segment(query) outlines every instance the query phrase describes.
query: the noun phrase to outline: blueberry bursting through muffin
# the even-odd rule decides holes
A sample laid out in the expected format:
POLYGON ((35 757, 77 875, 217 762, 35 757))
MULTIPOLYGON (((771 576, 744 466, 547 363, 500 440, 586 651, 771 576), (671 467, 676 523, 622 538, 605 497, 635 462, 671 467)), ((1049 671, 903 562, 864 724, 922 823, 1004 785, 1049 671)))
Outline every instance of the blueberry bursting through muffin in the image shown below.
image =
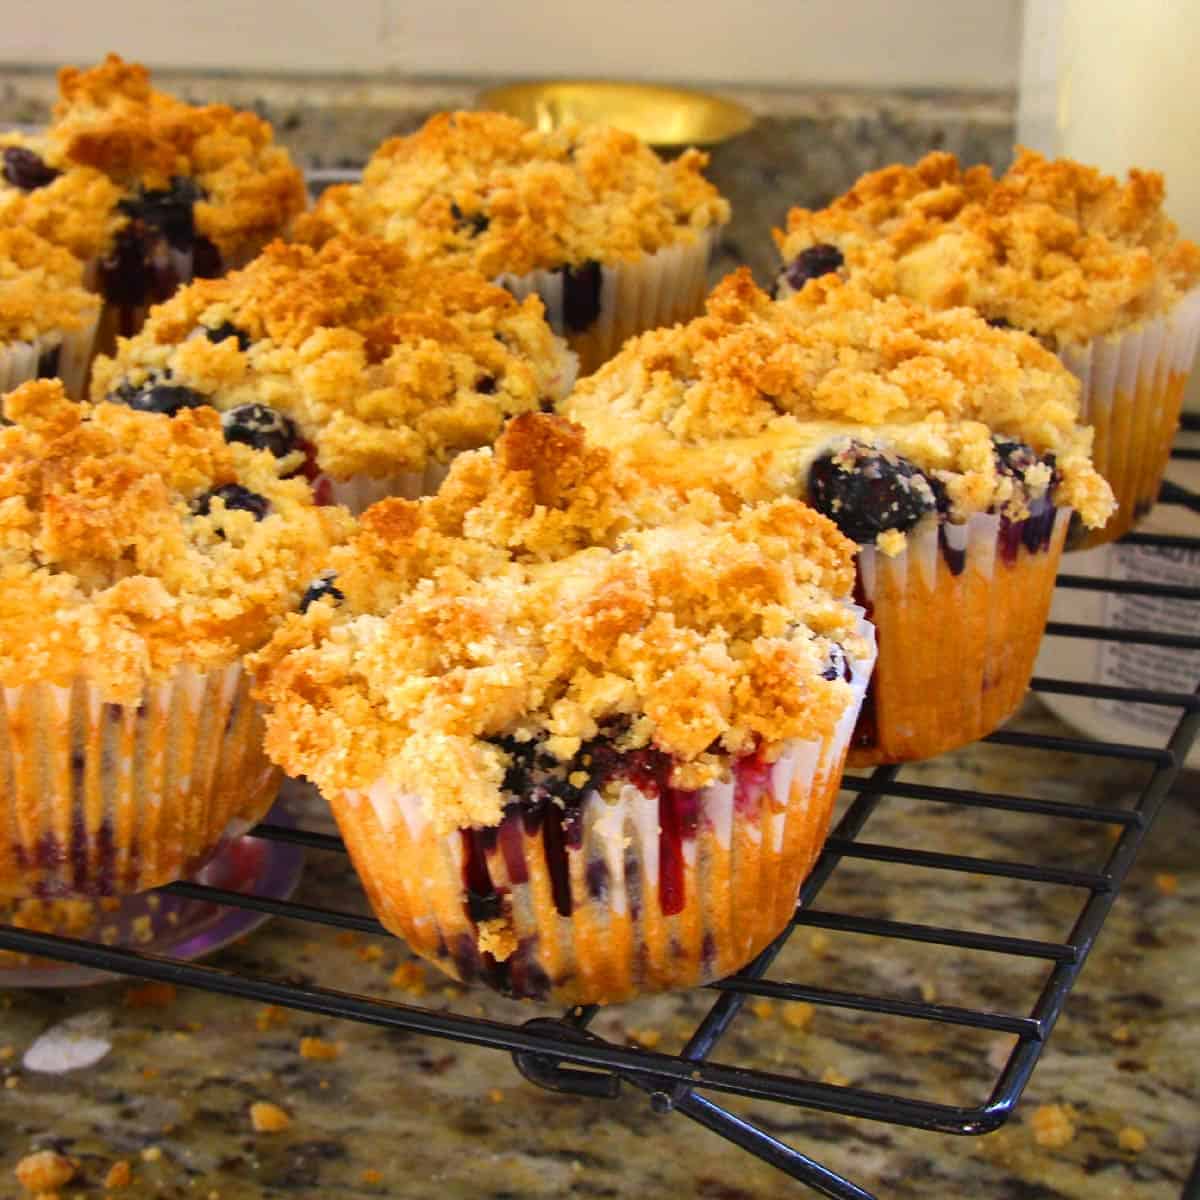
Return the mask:
POLYGON ((117 234, 111 250, 101 261, 99 269, 100 289, 108 302, 128 309, 139 308, 167 299, 187 277, 215 277, 221 274, 222 263, 219 251, 211 240, 195 231, 194 204, 205 197, 203 190, 189 177, 173 177, 168 189, 141 189, 120 201, 118 207, 130 220, 117 234), (191 256, 190 274, 180 261, 180 256, 191 256))
POLYGON ((781 270, 776 280, 775 295, 778 298, 785 283, 794 291, 800 291, 808 281, 829 274, 838 272, 844 263, 844 256, 838 248, 831 244, 821 243, 809 247, 802 251, 788 264, 781 270))
MULTIPOLYGON (((943 482, 892 451, 853 440, 844 448, 814 460, 808 479, 808 503, 832 520, 846 536, 863 545, 873 544, 879 535, 892 531, 907 533, 930 515, 938 521, 940 548, 950 571, 957 576, 965 569, 965 551, 952 546, 944 534, 950 505, 943 482)), ((997 473, 1012 479, 1020 490, 1031 467, 1044 466, 1050 469, 1050 482, 1044 491, 1022 493, 1029 516, 1015 521, 1002 514, 998 548, 1006 561, 1014 561, 1022 544, 1032 553, 1049 548, 1055 517, 1054 493, 1058 480, 1054 455, 1039 456, 1029 445, 996 434, 993 439, 997 473)))

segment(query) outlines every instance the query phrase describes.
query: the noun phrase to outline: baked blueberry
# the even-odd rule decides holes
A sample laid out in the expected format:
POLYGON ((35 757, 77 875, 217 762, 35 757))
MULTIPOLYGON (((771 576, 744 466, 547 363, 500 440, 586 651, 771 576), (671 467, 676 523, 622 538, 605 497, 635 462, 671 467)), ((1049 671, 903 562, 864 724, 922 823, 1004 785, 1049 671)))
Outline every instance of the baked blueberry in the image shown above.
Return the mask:
POLYGON ((321 599, 328 597, 336 603, 345 599, 344 594, 335 584, 336 574, 330 572, 315 579, 310 583, 300 601, 299 609, 301 613, 306 612, 310 605, 321 599))
POLYGON ((844 263, 844 255, 835 245, 822 243, 811 246, 800 252, 792 262, 785 268, 784 277, 793 290, 799 291, 807 281, 838 271, 844 263))
POLYGON ((998 469, 1001 473, 1023 481, 1028 470, 1042 461, 1034 449, 1025 443, 998 435, 993 435, 993 443, 998 469))
POLYGON ((849 682, 852 676, 849 661, 842 647, 834 642, 830 648, 827 665, 821 673, 823 678, 831 681, 841 679, 849 682))
POLYGON ((495 377, 490 375, 483 375, 476 381, 475 388, 476 392, 483 395, 491 395, 495 393, 497 386, 497 381, 495 377))
POLYGON ((459 228, 469 231, 470 236, 477 236, 486 231, 490 223, 489 219, 483 212, 476 212, 466 216, 455 202, 450 204, 450 212, 459 228))
POLYGON ((218 344, 231 338, 235 338, 239 348, 243 352, 247 350, 251 344, 251 338, 247 333, 237 327, 232 322, 226 321, 213 328, 204 327, 204 336, 211 342, 218 344))
POLYGON ((180 250, 191 250, 195 241, 194 204, 205 195, 192 179, 177 176, 172 178, 170 187, 166 189, 139 190, 135 195, 122 199, 118 204, 119 210, 134 219, 161 232, 171 246, 180 250))
POLYGON ((57 376, 60 364, 62 347, 61 343, 46 350, 39 356, 36 370, 38 379, 53 378, 57 376))
POLYGON ((257 449, 270 451, 275 457, 283 457, 296 447, 297 429, 295 423, 285 415, 266 405, 255 403, 249 403, 224 412, 221 417, 225 441, 242 443, 257 449))
POLYGON ((832 520, 846 536, 861 544, 872 543, 879 534, 890 530, 907 531, 936 509, 935 495, 928 479, 915 465, 894 453, 854 441, 844 450, 817 458, 811 468, 808 483, 809 504, 832 520))
POLYGON ((24 191, 31 191, 50 184, 61 172, 49 166, 34 151, 17 145, 4 148, 2 173, 5 179, 14 186, 24 191))
POLYGON ((213 500, 220 499, 227 510, 243 510, 253 514, 256 520, 262 520, 270 509, 270 503, 266 498, 236 483, 219 485, 200 496, 193 504, 196 515, 205 516, 211 512, 213 500))
POLYGON ((151 382, 136 391, 124 385, 109 395, 109 399, 125 404, 138 411, 158 413, 173 416, 184 409, 204 407, 209 404, 209 398, 187 386, 151 382))
POLYGON ((600 263, 594 260, 589 260, 577 266, 563 266, 558 269, 563 281, 563 322, 567 331, 577 333, 584 332, 594 324, 600 313, 602 282, 602 271, 600 263))

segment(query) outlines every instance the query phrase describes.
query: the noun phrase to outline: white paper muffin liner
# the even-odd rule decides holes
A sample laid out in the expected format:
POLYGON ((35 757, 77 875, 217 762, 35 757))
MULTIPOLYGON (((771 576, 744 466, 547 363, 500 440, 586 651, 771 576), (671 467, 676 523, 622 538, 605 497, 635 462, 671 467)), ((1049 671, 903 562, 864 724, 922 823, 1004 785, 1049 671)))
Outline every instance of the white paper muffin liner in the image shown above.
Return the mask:
POLYGON ((944 753, 986 736, 1011 716, 1025 696, 1046 623, 1053 587, 1072 510, 1060 507, 1016 524, 995 515, 978 513, 959 525, 925 521, 909 534, 907 550, 892 558, 872 546, 860 546, 858 597, 877 629, 878 661, 849 756, 853 765, 914 761, 944 753))
POLYGON ((78 329, 45 333, 30 341, 17 341, 0 344, 0 393, 6 393, 26 381, 39 378, 39 365, 44 355, 58 351, 57 367, 49 376, 62 380, 65 391, 72 399, 81 400, 85 398, 87 377, 99 319, 98 313, 78 329))
POLYGON ((422 796, 386 782, 331 797, 333 810, 360 877, 380 920, 419 953, 462 982, 480 982, 508 994, 563 1003, 608 1003, 643 993, 694 986, 726 975, 747 963, 783 930, 795 909, 797 893, 823 847, 848 747, 875 658, 873 629, 860 618, 858 631, 870 649, 864 658, 850 663, 852 697, 835 730, 823 740, 791 742, 770 766, 750 757, 737 761, 729 781, 688 793, 628 779, 614 800, 592 791, 574 816, 549 803, 536 819, 511 804, 499 826, 438 835, 428 820, 422 796))
POLYGON ((1185 388, 1200 338, 1200 288, 1182 298, 1170 312, 1116 337, 1100 337, 1082 345, 1063 348, 1059 358, 1082 382, 1082 422, 1095 428, 1094 467, 1112 486, 1119 508, 1103 530, 1072 532, 1071 550, 1117 540, 1147 514, 1157 498, 1179 420, 1185 388))
POLYGON ((226 837, 239 836, 266 813, 278 788, 279 772, 264 756, 262 716, 250 693, 250 681, 238 664, 204 674, 183 666, 168 681, 148 686, 137 705, 105 703, 97 686, 81 678, 68 687, 39 683, 0 689, 0 895, 48 898, 112 896, 139 892, 193 873, 226 837))
POLYGON ((614 355, 627 339, 639 333, 691 319, 702 312, 707 291, 707 269, 720 236, 719 228, 699 232, 693 242, 675 244, 633 261, 600 266, 599 312, 594 322, 581 331, 567 326, 564 302, 564 277, 560 271, 538 270, 524 275, 502 274, 495 280, 520 300, 535 292, 545 304, 546 319, 556 333, 566 338, 579 357, 581 374, 589 374, 614 355))

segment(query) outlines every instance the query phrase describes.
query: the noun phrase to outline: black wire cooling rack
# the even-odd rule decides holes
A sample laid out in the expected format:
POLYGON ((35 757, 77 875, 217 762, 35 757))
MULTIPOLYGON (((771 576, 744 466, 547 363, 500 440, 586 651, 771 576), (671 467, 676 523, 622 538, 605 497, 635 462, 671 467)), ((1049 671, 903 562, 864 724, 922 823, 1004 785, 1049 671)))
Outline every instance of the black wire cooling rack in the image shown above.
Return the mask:
MULTIPOLYGON (((339 1018, 509 1051, 524 1077, 545 1089, 599 1098, 614 1097, 624 1084, 646 1092, 655 1111, 688 1117, 824 1195, 842 1200, 871 1200, 871 1194, 726 1108, 714 1098, 724 1093, 947 1133, 984 1134, 1003 1125, 1021 1096, 1116 895, 1200 727, 1200 698, 1197 694, 1110 687, 1038 677, 1033 690, 1150 704, 1181 713, 1172 734, 1159 749, 1005 730, 988 739, 1025 756, 1031 781, 1039 777, 1038 755, 1059 752, 1137 763, 1149 774, 1132 806, 1112 807, 903 782, 893 766, 844 780, 852 799, 803 889, 790 928, 747 969, 712 986, 713 1000, 680 1053, 671 1054, 614 1044, 588 1032, 596 1008, 576 1008, 561 1016, 548 1011, 520 1025, 287 982, 215 966, 181 962, 139 951, 0 926, 1 948, 339 1018), (791 1001, 1000 1033, 1016 1039, 984 1103, 958 1106, 824 1082, 714 1059, 723 1037, 751 998, 791 1001), (840 990, 766 977, 788 938, 805 926, 1049 963, 1049 971, 1026 1012, 1007 1012, 840 990), (1073 888, 1082 897, 1072 925, 1062 940, 1046 941, 1000 933, 853 915, 821 902, 828 884, 845 862, 864 860, 939 872, 984 874, 1023 884, 1073 888), (1062 821, 1102 823, 1117 835, 1102 870, 1088 871, 893 846, 871 841, 872 816, 885 797, 917 799, 969 810, 985 809, 1045 819, 1045 838, 1053 839, 1062 821)), ((356 914, 188 883, 163 888, 173 895, 371 934, 385 933, 376 920, 356 914)), ((1200 637, 1054 623, 1051 636, 1098 639, 1198 650, 1200 637)), ((1200 601, 1200 590, 1133 581, 1118 582, 1066 574, 1058 586, 1200 601)), ((316 832, 265 824, 254 835, 329 853, 345 852, 340 839, 316 832)), ((1200 539, 1134 534, 1127 543, 1200 551, 1200 539)))

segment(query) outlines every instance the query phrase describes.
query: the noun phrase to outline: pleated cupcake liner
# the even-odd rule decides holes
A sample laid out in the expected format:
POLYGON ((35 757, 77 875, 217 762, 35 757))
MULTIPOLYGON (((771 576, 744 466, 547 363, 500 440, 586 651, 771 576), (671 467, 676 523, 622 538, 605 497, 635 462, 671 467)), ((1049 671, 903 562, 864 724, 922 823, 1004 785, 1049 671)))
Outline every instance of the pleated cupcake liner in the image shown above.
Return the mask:
POLYGON ((262 718, 240 664, 204 674, 183 666, 166 682, 148 686, 137 705, 106 703, 96 685, 79 678, 68 687, 39 683, 0 689, 0 896, 48 899, 126 895, 171 882, 198 869, 226 838, 239 836, 267 812, 278 788, 279 772, 264 755, 262 718))
POLYGON ((1114 541, 1131 530, 1149 511, 1157 498, 1179 421, 1185 389, 1200 339, 1200 288, 1188 293, 1170 312, 1116 337, 1100 337, 1080 346, 1066 347, 1060 354, 1061 361, 1082 381, 1082 422, 1095 428, 1094 466, 1112 487, 1119 507, 1106 526, 1098 530, 1072 529, 1068 549, 1082 549, 1114 541))
POLYGON ((580 305, 571 292, 578 284, 570 285, 563 271, 539 270, 523 275, 503 274, 495 280, 520 300, 533 293, 542 298, 549 326, 566 340, 579 357, 580 374, 589 374, 615 355, 625 341, 639 333, 691 319, 702 312, 708 290, 707 271, 721 233, 717 229, 700 232, 692 243, 678 243, 632 261, 594 267, 595 274, 588 280, 588 303, 580 305))
POLYGON ((852 698, 833 733, 821 740, 789 742, 773 765, 751 756, 734 763, 730 781, 687 792, 626 779, 615 798, 589 793, 578 812, 568 813, 550 800, 536 812, 519 803, 510 805, 498 827, 438 834, 428 820, 421 795, 381 782, 369 789, 334 796, 331 806, 377 917, 417 952, 463 983, 480 983, 512 996, 565 1004, 614 1002, 640 994, 698 985, 727 975, 748 963, 783 930, 795 911, 798 890, 824 845, 851 735, 875 659, 873 631, 865 621, 859 624, 870 653, 850 665, 852 698))
POLYGON ((1072 509, 1049 507, 1039 514, 1014 523, 992 514, 976 514, 959 526, 927 520, 909 534, 907 550, 892 558, 870 545, 859 548, 857 597, 877 630, 878 660, 848 758, 853 766, 907 762, 936 756, 987 736, 1012 715, 1025 697, 1045 627, 1057 571, 1072 509))
POLYGON ((99 320, 98 313, 78 329, 48 332, 28 341, 16 341, 0 344, 0 393, 7 393, 26 381, 39 378, 59 378, 70 398, 81 400, 85 398, 87 377, 99 320))

